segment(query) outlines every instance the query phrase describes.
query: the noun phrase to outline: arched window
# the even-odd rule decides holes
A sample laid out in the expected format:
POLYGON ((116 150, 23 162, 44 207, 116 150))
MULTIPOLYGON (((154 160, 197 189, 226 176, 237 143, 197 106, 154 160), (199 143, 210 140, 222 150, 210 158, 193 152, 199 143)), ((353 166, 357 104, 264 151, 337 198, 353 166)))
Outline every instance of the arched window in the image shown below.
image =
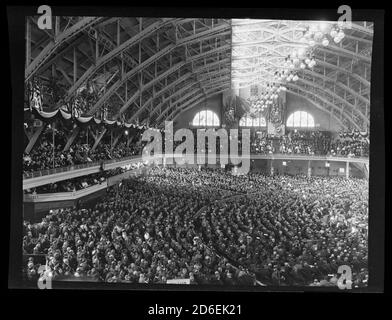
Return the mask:
POLYGON ((239 126, 244 127, 265 127, 266 125, 266 121, 264 117, 260 115, 261 116, 253 117, 249 116, 251 115, 246 115, 242 117, 239 122, 239 126))
POLYGON ((210 110, 203 110, 199 112, 194 116, 192 123, 193 126, 219 126, 219 119, 216 113, 210 110))
POLYGON ((311 128, 315 126, 314 121, 314 119, 312 115, 304 111, 296 111, 289 116, 286 123, 287 127, 294 127, 311 128))

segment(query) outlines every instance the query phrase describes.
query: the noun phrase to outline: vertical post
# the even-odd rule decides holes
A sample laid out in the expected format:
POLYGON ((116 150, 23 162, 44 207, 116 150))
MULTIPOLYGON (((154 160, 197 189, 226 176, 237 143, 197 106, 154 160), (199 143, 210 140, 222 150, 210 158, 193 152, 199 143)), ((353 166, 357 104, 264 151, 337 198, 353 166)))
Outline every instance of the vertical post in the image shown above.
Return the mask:
POLYGON ((95 36, 96 40, 95 47, 95 61, 97 61, 99 57, 99 47, 98 36, 98 32, 99 31, 95 30, 95 36))
POLYGON ((142 89, 143 85, 143 76, 142 72, 140 72, 139 85, 139 89, 140 93, 139 94, 139 108, 143 107, 142 106, 142 91, 143 87, 142 89))
POLYGON ((31 150, 35 144, 46 125, 45 123, 35 131, 32 136, 29 140, 29 142, 27 146, 24 151, 24 152, 28 154, 31 150))
POLYGON ((346 178, 349 178, 349 161, 347 161, 346 164, 346 178))
POLYGON ((63 149, 63 153, 65 151, 68 151, 73 142, 78 135, 80 130, 80 127, 75 127, 72 131, 71 135, 68 138, 66 144, 63 149))
POLYGON ((52 141, 53 149, 52 147, 53 152, 52 157, 53 155, 53 168, 55 168, 55 130, 54 128, 55 126, 53 121, 52 128, 52 141))
POLYGON ((88 146, 89 134, 89 128, 87 125, 86 136, 86 143, 88 146))
POLYGON ((53 79, 54 78, 56 77, 56 68, 55 64, 52 64, 51 71, 53 79))
POLYGON ((97 136, 93 146, 91 149, 91 152, 93 152, 96 148, 104 135, 106 133, 107 129, 105 127, 102 132, 99 134, 97 136))
POLYGON ((308 160, 307 173, 308 177, 311 177, 311 160, 308 160))
POLYGON ((120 19, 117 19, 117 46, 121 45, 120 44, 120 19))
POLYGON ((122 51, 120 55, 121 59, 121 79, 125 78, 124 77, 124 62, 123 53, 122 51))
POLYGON ((60 31, 60 18, 61 17, 57 16, 55 18, 55 36, 57 37, 59 35, 60 31))
POLYGON ((273 158, 272 160, 271 158, 270 163, 270 175, 273 176, 274 174, 274 173, 273 158))
POLYGON ((113 147, 113 131, 112 129, 110 133, 111 139, 111 151, 113 147))
POLYGON ((73 51, 73 80, 74 84, 76 83, 77 79, 77 62, 76 53, 76 49, 74 46, 73 51))

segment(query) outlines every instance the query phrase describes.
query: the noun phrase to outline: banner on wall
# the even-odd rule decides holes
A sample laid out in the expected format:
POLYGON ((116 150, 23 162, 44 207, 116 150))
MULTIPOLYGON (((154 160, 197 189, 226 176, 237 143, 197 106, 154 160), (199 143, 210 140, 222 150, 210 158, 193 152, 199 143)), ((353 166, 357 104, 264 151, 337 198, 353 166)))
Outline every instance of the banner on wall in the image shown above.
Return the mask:
MULTIPOLYGON (((110 120, 106 119, 104 120, 98 119, 93 116, 89 116, 83 117, 81 116, 74 119, 81 125, 99 124, 103 124, 111 126, 123 126, 127 128, 137 128, 141 129, 147 127, 144 125, 137 125, 130 123, 122 122, 115 120, 110 120)), ((37 117, 42 120, 49 120, 55 117, 59 117, 63 119, 68 120, 72 118, 72 116, 70 113, 66 112, 62 109, 58 109, 52 112, 48 112, 40 111, 36 109, 31 110, 27 108, 23 111, 34 114, 37 117)))
POLYGON ((285 135, 285 125, 281 123, 282 124, 275 124, 269 121, 267 123, 267 131, 268 135, 281 136, 285 135))
POLYGON ((243 98, 235 94, 233 90, 227 90, 222 93, 223 116, 223 124, 225 124, 227 128, 231 128, 237 125, 239 120, 245 113, 249 112, 250 106, 248 102, 243 98))

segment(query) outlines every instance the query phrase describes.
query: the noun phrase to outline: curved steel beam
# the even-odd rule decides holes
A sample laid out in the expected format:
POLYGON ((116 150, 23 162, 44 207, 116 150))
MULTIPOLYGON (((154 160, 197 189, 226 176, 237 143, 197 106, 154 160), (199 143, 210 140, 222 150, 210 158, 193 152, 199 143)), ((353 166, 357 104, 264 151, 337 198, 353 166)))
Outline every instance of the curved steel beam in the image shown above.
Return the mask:
MULTIPOLYGON (((174 66, 153 80, 144 86, 143 87, 142 89, 145 90, 149 88, 155 84, 155 82, 159 81, 180 69, 181 67, 186 66, 186 65, 189 61, 186 63, 182 62, 174 66)), ((135 102, 140 95, 141 94, 141 90, 140 89, 136 91, 136 92, 121 108, 118 113, 117 116, 122 113, 125 112, 128 107, 134 102, 135 102)), ((195 70, 192 72, 188 73, 188 75, 181 77, 187 79, 193 76, 197 76, 199 74, 200 70, 195 70)), ((198 85, 200 81, 204 84, 209 82, 204 80, 206 79, 195 79, 195 81, 194 85, 198 85)), ((224 68, 220 72, 220 73, 225 72, 225 73, 229 73, 229 69, 224 68)), ((146 105, 151 102, 150 99, 144 104, 146 105)), ((166 88, 160 92, 161 93, 165 92, 166 88)), ((220 51, 224 47, 220 47, 219 50, 220 51)), ((200 69, 205 69, 203 68, 197 68, 200 69)), ((214 53, 216 52, 214 49, 214 53)), ((215 64, 215 61, 214 63, 211 64, 215 64)), ((143 108, 142 106, 141 109, 143 108)))
POLYGON ((302 82, 310 86, 318 89, 325 93, 327 93, 332 97, 338 100, 345 105, 350 108, 354 111, 363 119, 365 123, 369 124, 369 119, 358 110, 357 106, 353 105, 347 101, 346 100, 328 89, 324 88, 313 82, 311 82, 300 77, 298 81, 302 82))
MULTIPOLYGON (((350 94, 354 96, 366 104, 370 104, 370 100, 354 91, 354 90, 350 88, 342 82, 338 81, 336 81, 336 79, 326 76, 318 72, 317 72, 313 69, 303 69, 305 70, 300 69, 299 71, 321 79, 327 82, 330 82, 335 84, 343 90, 350 94)), ((238 77, 239 79, 248 77, 248 75, 252 77, 253 76, 258 74, 262 71, 267 72, 262 66, 261 67, 256 69, 252 66, 245 66, 247 67, 242 67, 238 70, 244 71, 242 70, 246 71, 238 77), (254 70, 247 72, 246 70, 248 69, 252 69, 254 70)))
POLYGON ((371 62, 371 57, 368 57, 363 55, 359 53, 354 52, 338 46, 334 45, 334 46, 321 47, 321 46, 316 47, 316 50, 330 54, 334 54, 338 53, 341 56, 347 57, 347 58, 360 60, 366 63, 370 64, 371 62))
POLYGON ((176 110, 171 113, 168 117, 168 118, 173 117, 172 120, 173 121, 182 113, 196 106, 204 101, 209 98, 227 90, 227 88, 222 88, 224 89, 219 88, 222 86, 217 86, 214 90, 206 95, 199 95, 197 99, 191 99, 196 101, 188 101, 177 107, 176 110), (174 114, 174 113, 179 113, 175 115, 174 114))
MULTIPOLYGON (((194 89, 185 96, 180 97, 180 99, 173 101, 171 100, 173 96, 177 96, 177 94, 174 95, 166 98, 158 105, 154 108, 154 109, 150 114, 150 116, 154 114, 157 110, 163 106, 168 102, 170 102, 170 106, 173 105, 180 103, 183 100, 191 96, 200 91, 200 87, 196 86, 194 89)), ((217 82, 220 86, 230 86, 230 78, 229 78, 224 79, 220 78, 215 81, 210 83, 214 84, 206 90, 206 92, 204 92, 202 89, 202 94, 206 95, 204 94, 217 86, 216 85, 217 82), (221 80, 226 80, 224 81, 221 80)), ((159 119, 163 116, 161 115, 157 118, 159 119)))
MULTIPOLYGON (((177 109, 177 107, 174 102, 174 104, 169 104, 161 113, 154 122, 159 123, 162 118, 162 117, 166 116, 169 111, 173 106, 174 108, 174 110, 170 113, 173 114, 177 109)), ((203 93, 201 88, 197 88, 195 91, 191 92, 192 94, 187 96, 187 98, 192 97, 187 101, 193 101, 203 96, 205 96, 205 93, 203 93), (197 94, 199 91, 200 93, 195 96, 196 92, 197 94)), ((170 120, 169 116, 168 118, 167 116, 165 120, 170 120)), ((186 99, 181 99, 184 100, 186 99)))
MULTIPOLYGON (((183 38, 176 43, 178 44, 172 44, 168 45, 146 60, 134 68, 125 75, 110 87, 106 92, 96 103, 88 113, 89 115, 94 114, 95 110, 102 106, 105 101, 122 85, 130 78, 162 57, 169 53, 174 49, 181 46, 195 42, 202 41, 207 36, 211 35, 216 36, 215 33, 219 35, 219 31, 224 31, 222 30, 228 29, 229 25, 223 24, 222 25, 216 26, 212 28, 198 34, 189 37, 183 38)), ((226 45, 219 48, 227 48, 228 45, 226 45)), ((198 55, 201 56, 205 53, 198 55)))
POLYGON ((223 81, 225 82, 220 82, 207 90, 205 91, 207 92, 202 92, 195 96, 200 90, 201 89, 197 88, 191 92, 186 96, 180 98, 175 101, 169 106, 165 108, 161 115, 156 119, 159 120, 166 114, 168 108, 169 109, 174 105, 178 110, 178 105, 182 107, 185 104, 189 103, 193 101, 199 97, 208 95, 208 93, 217 89, 218 88, 225 87, 225 91, 226 90, 230 83, 229 81, 223 81), (187 98, 192 97, 189 99, 187 98))
MULTIPOLYGON (((102 106, 107 99, 122 85, 131 77, 149 66, 157 60, 169 53, 174 49, 180 46, 190 43, 197 42, 204 39, 195 38, 195 36, 191 36, 180 40, 177 45, 170 44, 149 58, 145 61, 134 68, 110 87, 106 92, 96 103, 91 109, 88 113, 89 115, 94 114, 95 111, 102 106)), ((218 29, 220 30, 228 28, 224 25, 210 29, 203 33, 208 34, 215 33, 218 29)), ((219 48, 223 48, 227 49, 228 45, 223 46, 219 48)), ((198 56, 203 56, 207 54, 203 53, 198 56)), ((206 53, 209 54, 210 51, 206 53)))
POLYGON ((25 72, 25 81, 29 80, 45 63, 50 57, 50 56, 54 54, 57 49, 68 41, 73 37, 81 32, 86 28, 91 26, 107 18, 103 17, 86 17, 76 23, 69 28, 58 35, 52 40, 49 43, 31 63, 26 67, 25 72))
MULTIPOLYGON (((114 92, 116 90, 130 77, 134 75, 138 72, 145 68, 163 55, 171 51, 176 46, 172 45, 168 45, 167 47, 148 59, 143 63, 139 65, 126 74, 127 76, 119 80, 114 84, 111 87, 96 103, 89 111, 88 114, 90 115, 94 114, 97 109, 103 105, 103 104, 114 92)), ((149 85, 151 85, 165 77, 170 74, 176 71, 190 62, 218 52, 227 50, 231 47, 229 45, 225 45, 215 49, 204 52, 198 55, 193 56, 173 66, 162 74, 150 82, 149 85)), ((130 104, 136 100, 141 91, 139 88, 136 92, 126 103, 120 110, 116 117, 127 109, 130 104)), ((147 85, 142 87, 144 89, 147 85)))
POLYGON ((152 24, 135 35, 114 49, 104 56, 98 59, 95 64, 90 67, 75 83, 68 91, 66 98, 67 99, 87 80, 105 64, 120 54, 124 51, 137 44, 144 39, 150 36, 158 30, 168 24, 174 22, 179 19, 170 18, 172 19, 163 19, 152 24))
POLYGON ((324 112, 328 114, 336 120, 343 128, 347 128, 345 124, 335 115, 331 111, 327 110, 321 106, 313 100, 296 92, 292 91, 289 91, 289 93, 297 96, 304 99, 313 105, 317 108, 324 112))
POLYGON ((370 100, 362 96, 356 92, 352 89, 345 85, 343 82, 337 81, 336 80, 329 77, 327 77, 313 70, 304 69, 303 72, 321 79, 327 82, 331 82, 337 85, 342 89, 354 96, 363 102, 367 104, 370 104, 370 100))
POLYGON ((310 100, 315 101, 316 98, 332 108, 333 109, 338 111, 341 115, 345 115, 345 118, 351 123, 358 129, 360 129, 360 128, 353 120, 349 114, 329 101, 324 99, 315 93, 299 86, 298 86, 291 83, 287 85, 288 88, 292 87, 305 93, 315 98, 310 100))
POLYGON ((370 87, 370 83, 369 81, 358 74, 352 72, 344 68, 339 67, 335 65, 316 58, 316 65, 320 65, 346 74, 346 75, 350 76, 358 81, 362 82, 365 86, 366 87, 370 87))
MULTIPOLYGON (((153 100, 159 97, 166 92, 177 85, 181 83, 186 83, 184 82, 195 74, 197 74, 206 69, 229 62, 230 62, 230 58, 226 58, 221 60, 206 64, 194 70, 194 73, 190 72, 182 76, 166 86, 160 91, 155 93, 155 96, 152 97, 141 106, 131 118, 129 118, 128 122, 131 122, 139 116, 147 107, 153 100)), ((176 91, 173 95, 178 95, 184 92, 184 88, 188 88, 196 84, 192 82, 192 83, 188 84, 176 91)), ((168 96, 167 100, 171 98, 168 96)), ((151 113, 153 114, 156 109, 151 113)), ((161 105, 159 104, 157 108, 161 105)))

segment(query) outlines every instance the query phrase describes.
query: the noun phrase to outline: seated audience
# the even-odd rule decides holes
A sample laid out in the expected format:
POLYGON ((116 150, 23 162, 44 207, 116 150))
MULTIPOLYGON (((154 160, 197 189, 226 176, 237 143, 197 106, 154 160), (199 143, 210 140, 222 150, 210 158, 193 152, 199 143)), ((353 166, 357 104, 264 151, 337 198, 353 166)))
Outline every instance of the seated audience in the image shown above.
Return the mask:
MULTIPOLYGON (((48 266, 54 277, 86 277, 108 282, 149 283, 166 283, 167 279, 187 278, 196 284, 220 284, 224 285, 255 284, 256 279, 267 285, 314 285, 321 286, 336 285, 338 266, 344 264, 352 266, 354 286, 365 286, 367 281, 367 241, 368 197, 367 182, 361 179, 333 177, 269 176, 253 173, 242 176, 235 176, 222 170, 202 169, 181 169, 153 167, 148 175, 129 179, 118 187, 109 188, 106 196, 95 203, 81 207, 55 210, 37 223, 24 221, 23 249, 25 254, 43 254, 47 256, 48 266)), ((26 270, 28 276, 34 278, 38 272, 36 262, 29 260, 26 270)))

